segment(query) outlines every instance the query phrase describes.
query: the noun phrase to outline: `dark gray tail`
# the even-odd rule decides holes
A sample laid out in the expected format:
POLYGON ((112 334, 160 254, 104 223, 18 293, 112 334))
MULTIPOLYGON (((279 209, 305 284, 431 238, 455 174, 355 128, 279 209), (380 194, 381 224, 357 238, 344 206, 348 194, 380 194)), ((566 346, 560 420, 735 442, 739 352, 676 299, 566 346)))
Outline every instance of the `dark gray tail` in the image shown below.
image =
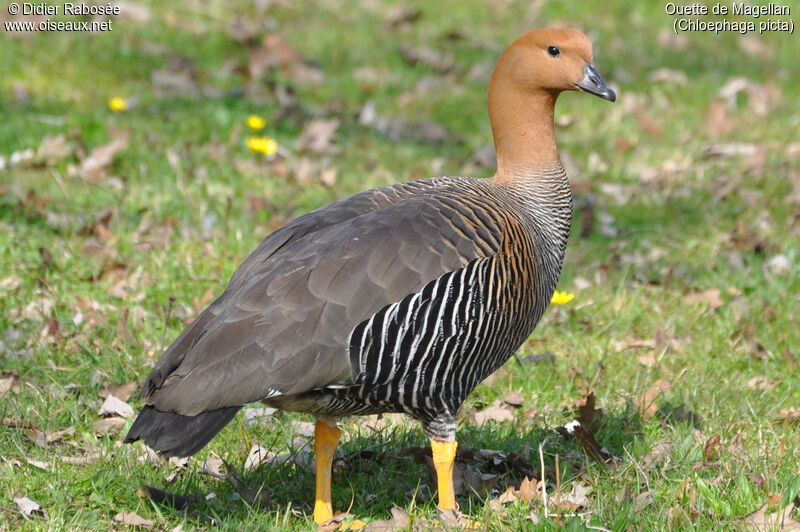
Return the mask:
POLYGON ((150 447, 166 456, 184 457, 193 455, 205 446, 238 412, 241 406, 235 406, 202 413, 196 416, 185 416, 173 413, 157 411, 153 406, 146 405, 132 425, 124 441, 126 444, 142 440, 150 447))

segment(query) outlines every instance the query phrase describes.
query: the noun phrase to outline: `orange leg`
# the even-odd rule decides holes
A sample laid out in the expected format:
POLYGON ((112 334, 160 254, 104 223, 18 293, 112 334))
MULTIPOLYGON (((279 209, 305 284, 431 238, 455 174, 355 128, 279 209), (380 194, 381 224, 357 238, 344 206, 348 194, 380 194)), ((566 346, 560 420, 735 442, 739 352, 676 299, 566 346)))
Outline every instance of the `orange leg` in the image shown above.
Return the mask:
POLYGON ((431 439, 431 445, 434 465, 437 473, 439 500, 439 510, 456 510, 457 508, 453 484, 453 468, 457 445, 457 441, 439 441, 431 439))
POLYGON ((333 511, 331 497, 331 483, 333 456, 342 431, 337 427, 333 426, 322 420, 317 420, 315 427, 316 480, 316 497, 313 518, 318 525, 333 517, 333 511))

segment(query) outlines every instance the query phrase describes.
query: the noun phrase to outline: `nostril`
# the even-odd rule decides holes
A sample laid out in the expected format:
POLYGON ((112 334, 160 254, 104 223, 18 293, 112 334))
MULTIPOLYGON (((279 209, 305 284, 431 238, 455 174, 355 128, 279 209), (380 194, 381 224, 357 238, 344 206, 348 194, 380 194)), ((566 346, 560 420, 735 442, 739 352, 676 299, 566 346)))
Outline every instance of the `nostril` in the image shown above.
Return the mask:
POLYGON ((599 81, 594 77, 590 77, 590 81, 596 86, 599 87, 599 81))

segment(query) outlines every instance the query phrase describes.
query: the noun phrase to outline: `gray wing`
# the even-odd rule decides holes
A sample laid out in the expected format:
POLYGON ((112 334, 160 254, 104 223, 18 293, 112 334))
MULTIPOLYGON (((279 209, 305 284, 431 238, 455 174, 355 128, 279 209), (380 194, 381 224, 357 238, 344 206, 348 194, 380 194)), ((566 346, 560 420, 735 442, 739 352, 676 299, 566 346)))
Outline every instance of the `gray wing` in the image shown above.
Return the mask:
POLYGON ((210 410, 253 402, 271 395, 300 393, 334 384, 347 384, 361 369, 352 367, 348 349, 349 336, 354 327, 384 307, 420 289, 430 281, 475 259, 496 254, 500 248, 504 225, 498 215, 481 209, 481 202, 464 201, 477 187, 465 187, 460 179, 451 187, 444 183, 429 184, 415 194, 377 188, 367 196, 356 195, 303 217, 268 237, 235 273, 225 292, 193 322, 171 346, 155 366, 147 386, 148 402, 160 410, 191 416, 210 410), (438 189, 434 195, 424 191, 434 187, 438 189))

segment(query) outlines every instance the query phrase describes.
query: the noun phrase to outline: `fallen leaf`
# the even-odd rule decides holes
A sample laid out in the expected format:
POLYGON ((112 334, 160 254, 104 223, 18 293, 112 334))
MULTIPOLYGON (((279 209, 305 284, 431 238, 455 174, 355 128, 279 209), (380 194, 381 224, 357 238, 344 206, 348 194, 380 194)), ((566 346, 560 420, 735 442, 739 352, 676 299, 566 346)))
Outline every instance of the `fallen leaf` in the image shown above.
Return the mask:
POLYGON ((384 19, 389 28, 395 30, 403 28, 417 21, 422 15, 422 11, 416 8, 412 8, 403 4, 399 4, 387 8, 385 12, 384 19))
POLYGON ((331 151, 333 137, 340 124, 339 119, 316 119, 306 123, 298 140, 298 149, 302 151, 308 151, 319 154, 327 153, 331 151))
POLYGON ((275 32, 264 38, 260 47, 250 48, 248 66, 251 79, 260 80, 269 70, 278 69, 286 73, 297 83, 303 85, 316 85, 322 82, 324 78, 323 72, 305 60, 289 43, 281 34, 275 32))
POLYGON ((399 47, 399 54, 408 64, 421 64, 430 68, 440 74, 445 74, 451 71, 455 68, 455 63, 452 57, 444 54, 437 49, 424 46, 412 46, 405 44, 399 47))
POLYGON ((590 430, 595 430, 595 429, 599 423, 604 410, 596 408, 596 400, 594 392, 590 392, 578 406, 578 412, 577 421, 581 423, 582 426, 590 430))
POLYGON ((319 179, 322 184, 328 187, 332 187, 335 186, 338 172, 338 169, 334 167, 328 167, 321 171, 319 175, 319 179))
POLYGON ((19 509, 19 510, 24 516, 28 517, 35 513, 40 516, 44 516, 44 512, 42 511, 39 503, 31 499, 20 494, 13 499, 15 503, 19 509))
POLYGON ((408 529, 409 523, 409 516, 405 511, 395 506, 391 508, 392 520, 379 520, 371 522, 366 526, 365 530, 371 531, 392 532, 408 529))
POLYGON ((100 391, 98 395, 102 398, 106 398, 111 395, 116 397, 123 401, 127 401, 135 390, 138 388, 138 383, 134 382, 129 382, 124 384, 113 386, 109 386, 100 391))
POLYGON ((648 506, 650 506, 655 503, 653 495, 651 491, 647 491, 639 494, 634 500, 634 512, 638 513, 648 506))
POLYGON ((292 423, 294 433, 307 438, 312 438, 315 434, 315 424, 310 422, 300 422, 296 421, 292 423))
POLYGON ((359 124, 372 129, 392 141, 398 141, 402 139, 416 140, 436 145, 450 138, 449 132, 442 126, 434 122, 412 123, 397 117, 379 116, 374 102, 368 101, 362 109, 359 115, 359 124))
POLYGON ((781 532, 800 531, 800 521, 795 520, 792 515, 795 505, 791 503, 782 509, 771 513, 767 513, 768 503, 766 503, 753 512, 741 518, 743 522, 748 529, 762 532, 783 531, 781 532))
POLYGON ((787 408, 782 409, 778 412, 777 419, 778 421, 789 424, 794 423, 800 421, 800 408, 792 406, 787 408))
POLYGON ((746 386, 748 389, 755 390, 771 390, 781 382, 781 379, 769 379, 763 375, 759 375, 751 378, 747 380, 746 386))
POLYGON ((72 154, 72 147, 67 143, 65 135, 61 134, 53 136, 44 136, 36 154, 36 161, 46 166, 52 166, 60 160, 69 156, 72 154))
POLYGON ((759 146, 752 143, 726 143, 724 144, 713 144, 707 147, 703 150, 702 155, 707 158, 727 158, 739 156, 753 156, 757 154, 759 150, 759 146))
POLYGON ((719 100, 712 100, 708 107, 705 122, 705 130, 708 135, 713 138, 723 136, 730 132, 735 126, 735 121, 729 118, 727 113, 728 107, 725 103, 719 100))
POLYGON ((504 399, 504 402, 512 406, 517 407, 521 406, 523 402, 523 396, 519 390, 511 390, 504 399))
POLYGON ((112 416, 97 420, 92 424, 92 429, 95 434, 100 435, 107 433, 115 433, 122 429, 126 422, 125 418, 116 416, 112 416))
POLYGON ((247 408, 243 409, 244 418, 245 424, 250 425, 264 424, 277 410, 276 408, 266 407, 259 407, 255 408, 247 408))
POLYGON ((106 178, 106 169, 113 161, 116 154, 128 146, 128 136, 125 134, 119 134, 108 143, 97 147, 82 161, 79 173, 84 178, 90 181, 97 182, 106 178))
POLYGON ((747 477, 756 488, 758 489, 762 488, 765 484, 766 480, 764 476, 760 474, 748 474, 747 477))
POLYGON ((696 413, 691 410, 684 404, 680 404, 674 407, 659 408, 657 412, 667 420, 677 422, 684 422, 697 427, 701 426, 702 421, 701 417, 696 413))
POLYGON ((463 487, 474 493, 481 495, 491 491, 501 478, 499 474, 481 473, 473 469, 468 464, 462 471, 463 481, 463 487))
POLYGON ((657 380, 649 389, 645 391, 643 395, 639 398, 638 405, 638 409, 642 416, 646 418, 651 418, 658 412, 658 406, 656 402, 657 398, 670 389, 672 384, 670 381, 664 380, 657 380))
POLYGON ((717 289, 709 289, 702 291, 689 294, 683 297, 685 301, 690 304, 701 304, 710 307, 713 311, 723 306, 725 302, 720 298, 721 292, 717 289))
POLYGON ((551 498, 548 502, 556 511, 569 513, 573 513, 582 508, 586 507, 589 503, 588 494, 591 488, 578 482, 574 482, 570 493, 561 495, 560 497, 556 496, 551 498))
POLYGON ((192 58, 173 54, 168 57, 167 64, 157 70, 152 71, 150 77, 150 81, 153 87, 153 92, 160 97, 165 97, 173 95, 179 95, 185 98, 193 98, 199 96, 202 91, 197 81, 198 74, 196 65, 192 58))
POLYGON ((654 83, 661 82, 673 85, 685 85, 688 81, 688 77, 684 72, 673 69, 662 67, 650 73, 648 77, 649 81, 654 83))
POLYGON ((199 495, 183 495, 166 492, 150 486, 145 485, 138 489, 136 494, 143 498, 149 499, 159 505, 166 505, 181 511, 186 509, 193 503, 203 500, 205 496, 199 495))
POLYGON ((269 450, 262 447, 257 443, 252 445, 245 462, 244 467, 244 471, 250 471, 256 469, 263 464, 270 462, 275 458, 276 454, 269 450))
POLYGON ((495 400, 491 405, 479 411, 473 412, 472 419, 474 424, 480 426, 490 421, 501 422, 513 420, 514 416, 512 409, 505 405, 499 400, 495 400))
POLYGON ((655 466, 667 461, 671 456, 673 445, 668 439, 661 439, 654 444, 648 452, 642 459, 644 463, 645 469, 650 469, 655 466))
POLYGON ((787 256, 780 254, 772 257, 764 263, 763 270, 769 274, 781 276, 788 274, 791 270, 791 263, 787 256))
POLYGON ((738 97, 740 93, 745 93, 750 107, 755 114, 759 116, 763 116, 767 114, 772 106, 781 100, 782 96, 780 88, 771 84, 760 84, 743 77, 738 76, 732 78, 719 90, 718 95, 731 107, 736 107, 738 97))
POLYGON ((113 395, 108 395, 102 405, 98 413, 101 416, 119 416, 125 418, 134 417, 135 412, 131 406, 125 402, 113 395))
POLYGON ((156 524, 153 521, 146 519, 134 513, 124 512, 118 512, 113 518, 114 522, 129 526, 152 527, 156 524))
POLYGON ((651 354, 652 355, 641 355, 637 356, 637 362, 642 365, 646 367, 655 367, 657 364, 657 360, 655 356, 651 354))
POLYGON ((713 462, 719 459, 719 455, 721 444, 721 439, 720 435, 715 435, 709 438, 705 444, 703 454, 705 462, 713 462))
POLYGON ((0 374, 0 398, 10 392, 19 393, 19 377, 15 372, 10 374, 0 374))
POLYGON ((457 509, 451 509, 449 510, 438 510, 438 518, 442 525, 447 529, 453 529, 462 530, 466 528, 474 528, 467 525, 470 523, 466 516, 457 509))
POLYGON ((588 455, 603 462, 612 467, 617 467, 619 462, 606 448, 599 444, 592 432, 581 424, 580 421, 576 420, 566 424, 564 427, 559 427, 556 429, 561 435, 574 438, 588 455))

